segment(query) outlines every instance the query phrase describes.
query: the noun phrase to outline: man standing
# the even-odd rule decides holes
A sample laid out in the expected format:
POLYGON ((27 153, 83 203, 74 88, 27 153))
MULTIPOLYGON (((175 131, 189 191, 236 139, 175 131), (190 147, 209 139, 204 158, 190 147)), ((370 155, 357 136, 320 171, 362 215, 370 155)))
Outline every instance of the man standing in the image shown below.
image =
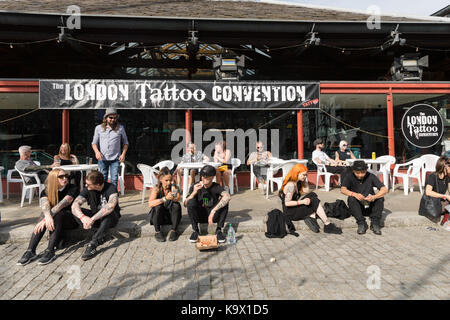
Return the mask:
POLYGON ((225 237, 222 232, 228 212, 228 204, 231 198, 230 194, 221 187, 218 183, 212 182, 216 174, 216 169, 210 165, 205 165, 200 171, 201 181, 190 188, 189 195, 184 202, 184 206, 187 207, 188 214, 192 224, 193 232, 189 240, 191 242, 196 242, 200 233, 198 224, 207 222, 210 224, 217 223, 216 233, 218 242, 221 243, 225 242, 225 237))
POLYGON ((99 169, 103 174, 106 181, 108 178, 108 171, 110 171, 111 179, 111 183, 117 188, 118 175, 120 163, 124 162, 126 153, 128 149, 128 139, 124 127, 118 123, 119 116, 115 108, 107 108, 103 119, 103 123, 96 126, 94 133, 92 144, 92 148, 98 161, 99 169), (121 141, 123 144, 123 148, 121 153, 121 141))
POLYGON ((121 216, 120 211, 117 188, 113 184, 105 182, 103 174, 98 171, 91 171, 86 178, 86 185, 79 195, 74 201, 71 208, 72 214, 76 217, 76 221, 85 229, 97 228, 97 229, 86 249, 85 253, 81 257, 84 261, 93 258, 96 254, 96 247, 104 243, 104 238, 108 229, 116 226, 121 216), (80 207, 87 202, 91 210, 80 207))
MULTIPOLYGON (((25 146, 18 147, 20 159, 15 163, 15 167, 20 171, 26 173, 37 173, 37 174, 42 185, 45 181, 48 175, 48 171, 45 169, 52 169, 54 165, 37 165, 33 160, 32 162, 31 157, 32 147, 23 145, 25 146)), ((36 183, 35 178, 25 177, 26 183, 36 183)))
POLYGON ((348 196, 348 205, 351 213, 355 218, 358 225, 357 234, 363 234, 366 232, 368 227, 364 215, 369 215, 371 222, 370 229, 377 235, 381 235, 381 231, 380 222, 384 205, 384 196, 388 191, 385 185, 373 174, 367 172, 367 166, 363 160, 356 160, 351 168, 353 173, 346 175, 342 184, 341 193, 348 196), (375 195, 374 187, 378 189, 378 191, 375 195))
POLYGON ((258 186, 264 193, 266 189, 267 170, 270 166, 268 163, 268 161, 272 156, 269 151, 264 151, 264 145, 262 141, 258 141, 256 144, 257 151, 251 153, 247 161, 247 165, 253 164, 253 172, 256 177, 259 184, 258 186))

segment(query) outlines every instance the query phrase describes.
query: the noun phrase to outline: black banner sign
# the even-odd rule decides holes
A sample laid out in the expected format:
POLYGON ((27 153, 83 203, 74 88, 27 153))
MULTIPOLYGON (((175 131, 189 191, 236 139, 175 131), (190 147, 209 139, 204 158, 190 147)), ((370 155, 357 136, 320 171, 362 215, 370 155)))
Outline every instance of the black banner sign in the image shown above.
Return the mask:
POLYGON ((417 104, 406 111, 402 119, 402 132, 407 141, 413 145, 420 148, 427 148, 432 146, 439 142, 443 134, 444 127, 442 118, 440 114, 433 106, 425 104, 417 104))
POLYGON ((40 80, 39 91, 39 108, 44 109, 93 109, 113 107, 120 109, 217 109, 221 110, 264 109, 319 109, 319 83, 310 82, 306 83, 290 82, 256 81, 236 82, 214 81, 176 81, 172 80, 164 81, 126 80, 40 80))

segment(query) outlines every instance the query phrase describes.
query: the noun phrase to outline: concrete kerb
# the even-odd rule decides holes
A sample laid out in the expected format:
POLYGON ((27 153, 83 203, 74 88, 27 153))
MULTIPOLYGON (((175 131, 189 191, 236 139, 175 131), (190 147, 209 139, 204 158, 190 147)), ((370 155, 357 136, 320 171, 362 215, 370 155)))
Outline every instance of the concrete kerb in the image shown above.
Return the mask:
MULTIPOLYGON (((246 189, 233 196, 226 225, 231 222, 237 233, 265 232, 265 220, 267 212, 274 208, 281 208, 278 198, 273 196, 267 200, 260 194, 246 189), (242 203, 242 198, 246 199, 242 203)), ((140 205, 140 193, 136 191, 121 199, 122 209, 122 217, 117 226, 108 232, 114 238, 154 237, 154 227, 150 225, 147 219, 148 205, 140 205)), ((22 219, 24 223, 13 225, 10 220, 8 224, 0 225, 0 244, 15 242, 25 242, 29 241, 39 210, 37 203, 29 207, 14 210, 26 212, 34 218, 22 219), (33 211, 29 213, 25 210, 33 211)), ((418 215, 417 211, 397 211, 392 203, 397 203, 392 198, 384 204, 388 207, 383 214, 384 227, 436 226, 437 225, 424 217, 418 215)), ((93 231, 78 229, 67 231, 67 237, 72 241, 79 241, 89 238, 93 231)), ((179 229, 179 233, 183 236, 189 236, 192 230, 186 211, 183 207, 183 214, 179 229)), ((343 220, 331 218, 329 219, 344 230, 357 227, 354 217, 343 220)), ((318 193, 323 202, 328 202, 341 198, 334 189, 334 193, 318 193)), ((298 221, 294 223, 296 230, 310 232, 304 221, 298 221)), ((411 196, 408 209, 413 209, 421 196, 416 194, 411 196)), ((13 209, 0 207, 0 211, 12 212, 13 209)), ((201 227, 202 232, 208 232, 207 224, 201 227)), ((162 230, 164 234, 169 231, 169 226, 164 226, 162 230)), ((323 225, 319 218, 319 224, 323 233, 323 225)), ((400 195, 394 195, 404 201, 400 195)), ((14 219, 18 220, 16 212, 14 219)), ((209 232, 215 231, 210 227, 209 232)))

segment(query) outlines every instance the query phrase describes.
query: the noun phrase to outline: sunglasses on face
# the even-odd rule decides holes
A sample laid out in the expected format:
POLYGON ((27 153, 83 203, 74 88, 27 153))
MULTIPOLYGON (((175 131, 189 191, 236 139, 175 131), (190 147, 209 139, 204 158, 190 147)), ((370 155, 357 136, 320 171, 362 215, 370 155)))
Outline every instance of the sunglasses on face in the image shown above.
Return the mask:
POLYGON ((108 116, 108 119, 115 120, 119 117, 113 116, 108 116))
POLYGON ((68 179, 69 177, 69 175, 58 175, 57 177, 60 179, 68 179))
POLYGON ((344 147, 345 147, 348 145, 346 144, 341 145, 344 147))

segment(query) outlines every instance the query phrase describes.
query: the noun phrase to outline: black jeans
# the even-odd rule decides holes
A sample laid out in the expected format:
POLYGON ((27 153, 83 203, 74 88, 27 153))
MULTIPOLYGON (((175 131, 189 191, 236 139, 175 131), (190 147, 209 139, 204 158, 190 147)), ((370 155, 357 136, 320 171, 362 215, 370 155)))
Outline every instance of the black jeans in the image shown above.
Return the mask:
POLYGON ((310 192, 303 198, 310 198, 310 205, 302 205, 291 207, 286 207, 283 199, 282 203, 283 213, 284 220, 290 232, 294 232, 296 230, 294 225, 292 221, 296 221, 303 220, 308 217, 312 214, 316 212, 319 205, 320 201, 316 193, 310 192))
MULTIPOLYGON (((199 232, 198 223, 208 223, 208 217, 213 207, 209 208, 204 207, 198 202, 194 199, 190 199, 187 204, 187 209, 189 217, 190 218, 193 230, 199 232)), ((223 229, 228 212, 228 204, 226 206, 218 210, 215 214, 213 218, 213 223, 217 223, 217 229, 223 229)))
MULTIPOLYGON (((69 208, 62 210, 53 217, 54 225, 54 231, 49 232, 50 236, 49 238, 48 249, 50 250, 54 250, 55 246, 61 238, 63 234, 64 230, 76 229, 78 226, 73 216, 69 206, 69 208)), ((37 247, 39 243, 46 231, 46 227, 44 226, 43 230, 37 234, 32 234, 31 238, 29 243, 28 250, 35 252, 37 247)), ((38 220, 39 223, 44 217, 42 213, 38 220)))
POLYGON ((150 212, 150 224, 153 224, 156 232, 159 232, 161 225, 170 224, 173 230, 176 230, 181 220, 182 213, 181 212, 181 206, 179 202, 172 202, 168 209, 162 204, 152 208, 150 212))
POLYGON ((352 216, 355 217, 357 224, 366 222, 364 216, 369 216, 372 223, 378 223, 379 225, 382 216, 382 212, 384 207, 384 198, 380 198, 370 203, 369 204, 369 208, 365 209, 363 204, 354 197, 348 197, 348 205, 352 216))
MULTIPOLYGON (((103 243, 103 239, 106 234, 107 230, 116 226, 119 220, 119 218, 114 211, 104 217, 94 222, 92 227, 96 229, 92 238, 90 244, 96 247, 103 243)), ((82 207, 83 214, 91 218, 95 213, 88 209, 82 207)), ((81 227, 83 225, 82 221, 76 217, 75 217, 75 219, 81 227)))

